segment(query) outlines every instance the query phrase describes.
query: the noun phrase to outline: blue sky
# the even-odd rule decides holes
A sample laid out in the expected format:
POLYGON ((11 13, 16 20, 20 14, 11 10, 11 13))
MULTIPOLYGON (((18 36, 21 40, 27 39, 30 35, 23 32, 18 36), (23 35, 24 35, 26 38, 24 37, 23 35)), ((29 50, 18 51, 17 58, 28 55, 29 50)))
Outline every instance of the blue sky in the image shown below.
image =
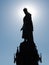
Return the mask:
POLYGON ((39 53, 39 54, 42 53, 43 61, 43 63, 39 65, 48 65, 49 63, 49 0, 0 0, 0 65, 14 65, 13 60, 13 56, 16 51, 17 46, 18 46, 21 44, 19 43, 23 41, 21 37, 22 36, 22 32, 20 32, 20 30, 22 26, 23 21, 23 17, 19 17, 18 13, 19 15, 19 10, 18 12, 16 11, 20 8, 19 7, 21 8, 21 4, 23 6, 24 3, 26 5, 27 2, 28 7, 31 3, 32 7, 34 5, 38 12, 38 14, 33 18, 34 30, 33 35, 34 33, 34 40, 37 46, 39 53))

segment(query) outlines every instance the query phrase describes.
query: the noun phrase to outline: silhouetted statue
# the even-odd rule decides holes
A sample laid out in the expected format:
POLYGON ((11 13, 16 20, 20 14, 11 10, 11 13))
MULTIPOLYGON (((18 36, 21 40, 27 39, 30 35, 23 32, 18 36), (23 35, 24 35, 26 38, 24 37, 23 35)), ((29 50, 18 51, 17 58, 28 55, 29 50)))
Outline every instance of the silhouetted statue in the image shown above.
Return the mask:
POLYGON ((27 8, 24 8, 23 10, 25 14, 25 16, 23 20, 23 25, 21 29, 22 31, 23 29, 23 33, 22 38, 24 38, 24 42, 20 43, 19 50, 17 46, 17 49, 16 54, 14 56, 14 63, 16 63, 16 65, 40 65, 38 63, 39 61, 42 62, 42 58, 41 57, 38 53, 37 47, 34 42, 33 37, 32 30, 33 32, 33 26, 31 18, 31 14, 27 11, 27 8))
POLYGON ((27 8, 24 8, 23 10, 25 14, 25 16, 23 20, 23 25, 21 29, 22 31, 23 29, 22 38, 24 38, 25 41, 28 40, 26 41, 30 40, 30 42, 33 41, 33 34, 32 33, 33 29, 33 25, 31 17, 31 15, 27 10, 27 8))

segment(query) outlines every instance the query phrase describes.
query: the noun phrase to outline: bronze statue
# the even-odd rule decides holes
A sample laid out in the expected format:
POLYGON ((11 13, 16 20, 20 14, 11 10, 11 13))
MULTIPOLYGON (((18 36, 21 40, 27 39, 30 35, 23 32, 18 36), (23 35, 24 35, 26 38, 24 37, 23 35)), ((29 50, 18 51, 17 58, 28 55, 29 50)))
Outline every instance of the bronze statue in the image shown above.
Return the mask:
POLYGON ((22 39, 23 37, 26 42, 26 40, 29 41, 27 40, 33 41, 33 34, 32 33, 33 29, 33 25, 31 17, 31 15, 27 10, 27 8, 24 8, 23 10, 25 14, 25 17, 23 19, 23 25, 21 29, 23 31, 22 35, 22 39))

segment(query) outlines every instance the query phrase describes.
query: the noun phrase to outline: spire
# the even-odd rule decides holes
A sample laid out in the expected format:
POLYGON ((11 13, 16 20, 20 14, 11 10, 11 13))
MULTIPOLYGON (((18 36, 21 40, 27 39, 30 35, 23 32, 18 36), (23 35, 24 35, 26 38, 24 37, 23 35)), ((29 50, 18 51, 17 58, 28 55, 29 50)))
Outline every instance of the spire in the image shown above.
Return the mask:
POLYGON ((17 54, 18 52, 18 46, 17 48, 17 54))

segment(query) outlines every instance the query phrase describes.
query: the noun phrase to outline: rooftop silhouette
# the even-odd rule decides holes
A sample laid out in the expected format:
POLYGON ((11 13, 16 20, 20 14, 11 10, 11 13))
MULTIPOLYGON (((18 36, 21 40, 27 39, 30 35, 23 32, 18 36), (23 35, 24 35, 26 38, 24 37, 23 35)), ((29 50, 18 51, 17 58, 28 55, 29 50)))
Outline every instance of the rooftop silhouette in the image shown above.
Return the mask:
POLYGON ((31 17, 31 15, 28 11, 27 8, 24 8, 23 11, 25 14, 24 18, 23 19, 23 25, 21 29, 22 32, 23 30, 22 35, 22 39, 23 37, 24 41, 20 43, 19 49, 19 51, 17 46, 17 50, 15 55, 14 58, 14 63, 16 63, 16 65, 38 65, 39 60, 41 63, 42 61, 42 60, 38 52, 37 46, 35 45, 33 37, 33 25, 31 17))

